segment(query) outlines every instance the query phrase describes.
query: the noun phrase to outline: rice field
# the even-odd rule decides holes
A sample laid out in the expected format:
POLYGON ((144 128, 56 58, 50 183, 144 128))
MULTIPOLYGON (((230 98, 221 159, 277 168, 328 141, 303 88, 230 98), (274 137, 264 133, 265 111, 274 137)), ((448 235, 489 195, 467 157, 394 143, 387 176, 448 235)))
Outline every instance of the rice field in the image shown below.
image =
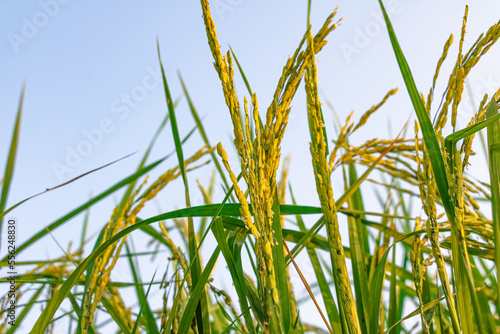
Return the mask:
POLYGON ((0 201, 1 248, 8 253, 2 258, 1 305, 0 333, 25 333, 18 329, 25 319, 36 319, 29 333, 53 333, 58 324, 65 323, 68 333, 364 333, 496 333, 500 331, 500 291, 496 261, 500 260, 500 166, 500 87, 491 97, 485 94, 465 128, 457 123, 468 75, 500 38, 500 20, 479 36, 466 36, 468 7, 464 8, 464 16, 456 20, 462 27, 460 36, 449 36, 435 65, 431 86, 418 88, 383 3, 379 1, 399 72, 406 86, 390 90, 362 114, 351 113, 334 128, 324 122, 328 103, 319 92, 317 56, 328 44, 342 20, 339 7, 324 17, 323 26, 307 28, 283 67, 270 104, 259 104, 259 95, 253 91, 234 50, 220 46, 209 1, 200 0, 207 42, 225 101, 233 129, 233 147, 224 146, 219 138, 209 138, 185 82, 179 77, 196 128, 182 137, 179 130, 177 103, 168 83, 176 78, 166 74, 159 41, 158 54, 167 113, 137 167, 128 176, 33 234, 25 242, 15 244, 15 224, 11 223, 10 212, 35 197, 62 187, 69 187, 83 175, 17 203, 7 202, 16 162, 24 98, 23 87, 4 171, 0 201), (291 113, 307 112, 310 155, 300 158, 310 160, 319 206, 308 206, 296 201, 288 174, 290 158, 281 154, 291 113), (415 118, 391 138, 370 138, 358 145, 349 139, 369 127, 376 127, 370 120, 394 94, 404 94, 411 102, 415 118), (64 251, 62 257, 48 261, 18 259, 24 250, 34 246, 58 228, 71 222, 81 214, 73 247, 64 251), (185 190, 177 196, 179 209, 145 217, 142 210, 177 180, 185 190), (96 236, 88 236, 89 213, 96 204, 113 195, 119 199, 96 236), (160 133, 168 128, 172 132, 176 151, 151 163, 150 154, 160 133), (468 164, 475 164, 473 144, 485 152, 488 183, 468 172, 468 164), (140 273, 140 264, 146 258, 166 264, 168 270, 146 277, 140 273), (149 252, 136 251, 131 237, 140 232, 149 239, 149 252), (132 280, 128 282, 114 280, 118 262, 126 264, 132 280), (374 185, 384 190, 375 209, 365 189, 374 185), (189 155, 185 144, 191 136, 200 136, 205 144, 189 155), (292 104, 298 90, 305 90, 306 106, 292 104), (192 184, 196 184, 205 204, 194 205, 192 184), (193 180, 191 171, 205 169, 210 178, 193 180), (224 189, 224 200, 214 201, 214 188, 224 189), (227 285, 218 287, 213 276, 221 274, 227 285), (444 63, 453 65, 449 74, 440 69, 444 63), (303 275, 306 260, 313 275, 303 275), (437 90, 438 79, 445 83, 445 91, 437 90), (464 39, 472 38, 471 48, 464 47, 464 39), (15 277, 8 275, 8 269, 18 268, 15 277), (452 45, 458 45, 458 54, 450 52, 452 45), (237 160, 229 158, 229 151, 237 153, 237 160), (310 321, 312 312, 321 322, 310 321), (153 171, 161 171, 158 177, 150 177, 153 171), (241 78, 245 87, 235 87, 241 78))

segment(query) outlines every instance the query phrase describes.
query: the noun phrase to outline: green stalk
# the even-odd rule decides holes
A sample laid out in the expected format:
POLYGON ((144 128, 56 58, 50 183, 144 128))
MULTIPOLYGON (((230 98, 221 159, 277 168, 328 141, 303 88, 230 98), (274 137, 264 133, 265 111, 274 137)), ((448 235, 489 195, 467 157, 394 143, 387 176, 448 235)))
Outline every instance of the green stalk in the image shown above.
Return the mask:
MULTIPOLYGON (((500 260, 500 155, 498 150, 498 146, 500 143, 500 121, 497 121, 487 127, 487 133, 489 152, 489 163, 491 186, 491 192, 492 216, 494 233, 495 249, 495 257, 497 276, 497 278, 500 277, 500 266, 498 265, 500 260)), ((498 114, 498 111, 496 107, 496 101, 493 100, 486 112, 486 117, 489 118, 498 114)), ((500 309, 500 285, 497 281, 497 299, 496 301, 497 313, 500 309)))

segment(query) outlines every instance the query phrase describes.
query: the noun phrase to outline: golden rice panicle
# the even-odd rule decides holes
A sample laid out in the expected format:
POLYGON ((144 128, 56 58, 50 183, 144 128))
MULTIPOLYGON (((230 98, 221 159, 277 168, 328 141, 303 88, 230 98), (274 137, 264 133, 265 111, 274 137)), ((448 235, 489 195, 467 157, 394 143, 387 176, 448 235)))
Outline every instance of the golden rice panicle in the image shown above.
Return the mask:
POLYGON ((468 14, 468 5, 466 5, 461 34, 459 45, 459 50, 457 58, 455 73, 455 80, 453 94, 453 98, 452 113, 451 124, 454 130, 456 126, 456 122, 458 111, 458 106, 461 100, 465 78, 465 73, 464 69, 462 65, 463 49, 463 43, 465 38, 467 18, 468 14))
POLYGON ((197 184, 202 194, 204 201, 205 204, 212 204, 212 201, 210 193, 211 193, 211 190, 207 190, 201 183, 199 179, 196 179, 197 184))
POLYGON ((221 53, 213 20, 210 11, 208 1, 201 0, 204 21, 208 39, 209 46, 215 61, 214 66, 219 75, 226 103, 229 109, 234 129, 235 140, 234 141, 239 154, 242 156, 243 145, 244 141, 239 110, 239 104, 235 90, 233 78, 234 74, 232 63, 232 59, 229 50, 225 58, 221 53))
POLYGON ((221 75, 226 69, 226 65, 223 59, 220 51, 220 47, 218 42, 217 35, 214 23, 211 15, 209 6, 208 1, 201 1, 204 23, 206 29, 208 40, 209 46, 215 61, 214 65, 217 72, 221 75))
POLYGON ((119 315, 121 320, 126 324, 128 328, 133 328, 134 324, 132 317, 132 309, 126 307, 124 302, 117 288, 113 286, 108 286, 106 289, 106 295, 108 298, 108 300, 114 309, 119 315))
POLYGON ((269 133, 265 132, 266 141, 270 134, 275 134, 279 145, 279 141, 282 137, 290 111, 290 103, 297 89, 306 67, 311 60, 311 55, 319 52, 327 42, 325 39, 339 24, 331 24, 337 12, 338 6, 334 11, 325 21, 323 25, 314 37, 314 50, 311 54, 310 43, 306 50, 300 51, 306 39, 310 34, 310 30, 307 31, 300 43, 293 56, 287 62, 283 69, 283 73, 280 79, 275 92, 273 101, 267 111, 266 118, 266 129, 269 129, 269 133))
MULTIPOLYGON (((312 137, 310 148, 315 175, 316 187, 320 200, 323 213, 325 217, 325 223, 334 267, 333 269, 336 276, 339 288, 339 293, 346 317, 348 327, 351 333, 360 333, 359 321, 347 269, 345 257, 338 224, 337 210, 333 196, 329 166, 326 157, 326 141, 323 130, 324 126, 321 115, 319 98, 317 92, 317 77, 316 66, 313 58, 309 65, 305 74, 305 83, 307 98, 307 107, 308 115, 312 137)), ((314 47, 312 38, 309 39, 312 54, 314 54, 314 47)))
POLYGON ((252 143, 251 141, 252 135, 250 127, 250 119, 248 109, 248 101, 246 97, 244 97, 244 104, 245 126, 245 138, 246 136, 245 144, 244 149, 245 147, 244 155, 245 156, 241 157, 242 161, 242 166, 244 163, 244 165, 241 170, 246 170, 249 162, 249 158, 252 156, 253 150, 252 143))
POLYGON ((453 98, 452 113, 451 124, 454 130, 456 126, 456 122, 458 111, 458 106, 461 100, 462 94, 463 94, 465 77, 464 76, 464 69, 462 68, 458 68, 456 72, 455 85, 454 84, 453 98))
MULTIPOLYGON (((253 147, 249 141, 248 159, 253 162, 252 168, 248 169, 252 172, 258 177, 258 172, 256 169, 256 164, 261 167, 261 162, 260 164, 258 160, 262 158, 262 140, 261 136, 262 130, 260 126, 259 113, 258 103, 256 94, 254 93, 252 96, 252 101, 253 111, 252 115, 255 127, 255 138, 253 143, 253 147)), ((252 185, 252 189, 257 189, 257 184, 252 185)))
MULTIPOLYGON (((472 146, 473 140, 476 134, 474 133, 464 139, 461 147, 460 152, 464 157, 462 163, 463 170, 467 167, 469 158, 471 154, 473 154, 472 146)), ((487 103, 488 94, 485 94, 483 99, 480 103, 479 108, 475 115, 472 118, 467 127, 471 126, 482 120, 486 110, 483 106, 487 103)))
MULTIPOLYGON (((148 201, 152 199, 173 180, 180 176, 180 171, 179 165, 173 168, 168 170, 164 173, 158 177, 158 178, 152 185, 148 187, 140 197, 140 201, 128 215, 133 217, 138 214, 148 201)), ((187 166, 200 159, 205 155, 211 153, 215 148, 209 148, 206 144, 196 152, 183 163, 187 166)), ((193 169, 187 169, 188 171, 193 169)))
POLYGON ((462 51, 468 12, 468 5, 466 8, 462 26, 461 36, 459 44, 459 50, 454 68, 449 78, 446 95, 443 105, 439 114, 435 129, 440 133, 446 124, 449 105, 452 104, 452 113, 451 124, 455 129, 458 107, 463 91, 463 84, 466 74, 462 66, 462 60, 463 58, 462 51))
MULTIPOLYGON (((82 313, 82 326, 85 330, 92 324, 95 312, 107 285, 108 285, 111 272, 114 268, 127 237, 127 235, 106 249, 102 255, 97 258, 90 276, 89 287, 85 294, 85 301, 82 313)), ((179 176, 179 165, 162 174, 149 188, 148 187, 140 197, 138 195, 148 180, 147 176, 144 181, 132 194, 128 199, 123 209, 118 206, 114 210, 111 218, 106 227, 103 240, 107 240, 121 230, 135 223, 137 215, 144 206, 146 202, 155 197, 159 191, 165 187, 169 182, 179 176), (141 200, 132 208, 133 204, 138 196, 141 200)), ((186 166, 194 162, 213 150, 205 145, 191 157, 185 160, 186 166)))
MULTIPOLYGON (((179 169, 179 165, 160 176, 158 180, 142 195, 138 204, 132 210, 130 207, 147 181, 147 177, 145 180, 132 195, 129 199, 125 208, 122 212, 123 216, 116 221, 120 222, 115 224, 115 219, 110 220, 113 227, 112 235, 122 229, 135 223, 136 216, 144 206, 146 202, 155 197, 158 192, 162 189, 172 180, 179 176, 181 173, 174 173, 179 169)), ((115 266, 127 237, 125 235, 120 241, 115 243, 105 251, 99 266, 94 267, 98 276, 93 294, 93 300, 90 311, 92 313, 94 312, 108 283, 111 272, 115 266), (111 258, 111 264, 109 262, 111 258)), ((184 162, 187 166, 201 157, 210 151, 205 145, 191 157, 184 162)))
MULTIPOLYGON (((277 195, 279 203, 285 203, 286 195, 286 186, 288 178, 289 167, 290 165, 291 155, 287 155, 284 160, 281 176, 277 189, 277 195)), ((288 286, 290 298, 290 304, 291 316, 295 319, 298 315, 298 314, 295 296, 292 283, 290 278, 290 269, 289 265, 286 269, 287 284, 288 286)), ((285 217, 281 215, 281 226, 284 227, 285 217)), ((288 255, 285 247, 283 247, 284 256, 288 255)))
POLYGON ((442 54, 439 60, 438 61, 433 79, 432 85, 427 98, 426 108, 428 112, 429 113, 430 113, 431 105, 433 99, 436 82, 439 75, 441 66, 448 54, 449 48, 453 42, 454 37, 452 33, 444 45, 442 54))
POLYGON ((457 62, 448 84, 448 91, 436 124, 436 129, 441 129, 445 126, 447 109, 453 99, 452 112, 452 126, 455 127, 456 121, 457 107, 460 102, 463 91, 463 83, 472 68, 477 64, 480 59, 489 49, 493 45, 497 42, 500 35, 500 21, 490 27, 486 34, 481 34, 474 44, 464 56, 462 54, 463 43, 468 12, 468 6, 466 6, 462 27, 462 31, 457 62))
POLYGON ((351 119, 355 111, 351 111, 351 112, 346 119, 345 125, 341 129, 339 134, 337 140, 335 140, 335 146, 331 153, 330 152, 329 165, 330 170, 333 170, 335 166, 334 165, 337 153, 340 148, 345 147, 345 144, 348 137, 354 125, 350 122, 351 119))
POLYGON ((459 50, 457 58, 456 66, 455 71, 455 80, 453 92, 453 98, 452 113, 451 124, 454 130, 456 126, 456 121, 458 110, 458 105, 460 102, 463 91, 463 87, 465 79, 465 72, 462 66, 463 48, 464 37, 465 38, 467 18, 468 14, 468 6, 466 5, 461 34, 459 45, 459 50))
MULTIPOLYGON (((419 300, 419 306, 421 317, 422 325, 422 329, 424 333, 429 333, 429 324, 427 323, 424 311, 424 303, 422 299, 423 289, 423 285, 424 273, 426 269, 422 262, 422 254, 421 250, 422 246, 422 242, 419 235, 416 235, 414 238, 412 251, 411 249, 410 254, 410 258, 412 266, 412 270, 415 286, 416 293, 419 300)), ((421 221, 418 216, 415 221, 415 225, 414 230, 416 232, 422 229, 421 221)))
MULTIPOLYGON (((102 297, 102 281, 107 283, 106 274, 106 269, 110 259, 111 259, 116 248, 117 242, 115 242, 103 252, 104 253, 97 258, 90 274, 90 278, 87 291, 85 291, 84 303, 82 313, 82 332, 86 333, 88 327, 93 323, 95 311, 102 297)), ((145 180, 129 198, 122 211, 119 206, 114 209, 112 216, 105 228, 103 242, 109 239, 112 235, 116 234, 126 221, 126 215, 139 191, 147 180, 147 176, 145 180)))
POLYGON ((370 116, 380 108, 389 98, 391 96, 397 93, 398 89, 397 88, 393 89, 392 89, 387 93, 379 104, 373 106, 361 116, 360 120, 356 126, 352 129, 351 133, 355 133, 354 132, 365 124, 370 116))
POLYGON ((160 221, 159 225, 161 231, 172 254, 172 257, 177 260, 179 264, 183 271, 186 278, 186 281, 189 287, 192 287, 192 283, 191 272, 188 270, 189 266, 183 252, 179 247, 177 247, 171 238, 165 226, 160 221))
POLYGON ((257 256, 263 299, 263 305, 267 317, 271 317, 271 311, 280 314, 279 298, 276 286, 272 252, 272 247, 276 241, 272 230, 273 212, 272 207, 277 185, 276 180, 276 175, 279 165, 281 150, 280 146, 288 121, 290 110, 290 103, 297 89, 306 68, 311 59, 311 54, 320 50, 326 43, 325 38, 336 26, 332 21, 335 13, 330 16, 315 37, 316 50, 311 51, 311 42, 304 51, 300 51, 306 37, 302 41, 292 57, 287 61, 275 92, 273 100, 267 111, 265 125, 261 126, 256 95, 252 95, 253 119, 255 126, 255 137, 252 141, 250 130, 250 119, 248 109, 248 103, 245 98, 244 109, 244 126, 241 125, 241 117, 239 111, 239 107, 234 88, 232 59, 229 52, 225 58, 221 55, 214 26, 206 0, 202 0, 202 6, 209 44, 216 64, 215 68, 219 75, 228 107, 231 114, 236 145, 241 161, 242 174, 248 186, 248 192, 250 196, 254 218, 253 224, 246 197, 239 187, 235 176, 230 169, 227 160, 227 155, 219 143, 218 151, 222 158, 224 164, 230 175, 238 199, 242 206, 240 210, 246 226, 256 238, 255 249, 257 256))
POLYGON ((212 292, 217 296, 221 296, 223 299, 225 304, 228 306, 235 318, 241 328, 242 333, 248 333, 248 330, 242 320, 239 312, 234 308, 231 297, 224 290, 220 290, 216 288, 211 284, 209 286, 212 292))
POLYGON ((220 141, 217 145, 217 151, 219 155, 222 159, 224 165, 229 174, 237 197, 241 205, 240 212, 242 216, 246 226, 254 236, 257 240, 260 236, 260 234, 255 226, 252 221, 248 203, 243 193, 238 185, 237 179, 235 175, 232 171, 229 165, 227 154, 221 144, 220 141))
POLYGON ((484 54, 486 54, 490 47, 494 45, 497 41, 500 36, 500 20, 497 23, 491 26, 485 34, 481 34, 473 45, 464 57, 463 66, 465 70, 465 75, 467 75, 470 71, 477 63, 484 54))
MULTIPOLYGON (((291 155, 287 155, 285 158, 283 163, 281 176, 280 180, 278 184, 278 198, 280 203, 285 203, 286 193, 286 186, 288 179, 288 174, 290 166, 291 155)), ((284 216, 283 219, 284 221, 284 216)))

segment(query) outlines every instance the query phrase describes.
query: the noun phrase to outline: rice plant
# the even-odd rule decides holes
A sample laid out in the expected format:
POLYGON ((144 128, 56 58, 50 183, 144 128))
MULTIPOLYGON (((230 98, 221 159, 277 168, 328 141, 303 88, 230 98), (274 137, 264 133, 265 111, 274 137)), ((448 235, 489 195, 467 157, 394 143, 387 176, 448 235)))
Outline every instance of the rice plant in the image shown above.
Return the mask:
MULTIPOLYGON (((484 95, 467 127, 459 129, 456 122, 468 74, 500 37, 500 20, 478 37, 469 50, 463 50, 469 7, 465 7, 457 56, 443 92, 436 92, 437 81, 454 39, 452 34, 443 47, 428 94, 424 94, 417 87, 383 3, 379 0, 395 57, 406 87, 398 94, 408 94, 417 118, 392 139, 369 139, 361 145, 352 144, 350 137, 362 128, 372 126, 370 119, 399 89, 392 89, 356 121, 352 112, 335 132, 325 122, 318 86, 316 57, 339 26, 338 8, 325 18, 324 24, 315 31, 309 25, 283 68, 270 103, 260 112, 258 94, 253 92, 233 49, 221 51, 208 0, 201 0, 205 33, 233 127, 233 144, 238 157, 234 164, 217 137, 209 139, 183 79, 178 75, 196 128, 184 138, 179 133, 175 105, 157 44, 168 116, 160 125, 135 172, 15 246, 0 262, 7 270, 16 256, 80 214, 85 212, 79 245, 55 260, 16 262, 23 271, 14 278, 4 275, 1 284, 7 288, 1 304, 0 333, 16 333, 27 317, 36 319, 30 333, 51 333, 60 322, 68 326, 67 333, 130 333, 435 333, 494 333, 500 331, 499 243, 500 235, 500 113, 500 87, 493 96, 484 95), (303 206, 295 200, 292 180, 288 179, 289 158, 281 158, 281 146, 291 113, 307 113, 311 162, 319 207, 303 206), (185 189, 179 209, 144 218, 141 210, 176 179, 182 180, 185 189), (483 128, 488 133, 484 145, 489 163, 489 185, 468 173, 474 139, 483 128), (117 193, 121 196, 96 238, 89 238, 86 230, 91 206, 117 193), (174 137, 175 151, 152 163, 148 158, 157 136, 169 123, 174 137), (197 169, 214 170, 210 179, 196 181, 205 205, 191 206, 190 172, 197 169), (166 271, 146 279, 140 274, 138 258, 145 256, 168 264, 166 271), (375 211, 366 210, 365 184, 376 185, 388 193, 375 211), (140 230, 149 236, 151 251, 144 254, 136 251, 129 237, 140 230), (132 282, 113 281, 112 273, 123 258, 131 273, 132 282), (199 134, 206 144, 189 157, 183 153, 188 137, 199 134), (215 267, 222 267, 229 284, 225 287, 215 285, 213 278, 215 267), (299 256, 310 261, 315 279, 307 278, 297 260, 299 256), (308 104, 291 108, 294 95, 304 87, 308 104), (234 75, 242 76, 248 96, 237 96, 234 75), (213 192, 219 180, 226 194, 222 202, 214 203, 213 192), (160 169, 164 172, 155 180, 150 180, 147 173, 160 169), (306 314, 317 313, 322 323, 312 323, 306 314), (152 302, 151 293, 161 293, 162 303, 152 302), (306 291, 307 311, 297 292, 306 291), (321 217, 310 225, 308 214, 321 217), (349 232, 342 235, 340 225, 346 223, 349 232), (213 237, 217 243, 208 246, 206 237, 213 237), (300 277, 301 286, 292 283, 292 277, 300 277), (123 291, 130 286, 136 295, 123 291)), ((14 169, 24 96, 22 89, 3 181, 0 202, 0 225, 9 232, 9 213, 35 196, 8 207, 7 200, 14 169)), ((72 180, 59 186, 71 187, 72 180)))

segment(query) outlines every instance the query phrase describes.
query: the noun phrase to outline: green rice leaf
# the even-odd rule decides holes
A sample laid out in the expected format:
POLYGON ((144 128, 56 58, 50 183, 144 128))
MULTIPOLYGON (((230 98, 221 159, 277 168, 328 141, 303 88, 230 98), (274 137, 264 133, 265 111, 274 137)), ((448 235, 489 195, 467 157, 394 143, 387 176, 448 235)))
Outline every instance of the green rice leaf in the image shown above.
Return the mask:
POLYGON ((0 250, 1 248, 3 238, 1 234, 3 230, 2 225, 5 208, 14 170, 16 155, 18 146, 19 136, 21 121, 22 112, 24 97, 25 87, 23 86, 21 91, 16 119, 13 132, 8 156, 5 168, 4 177, 2 181, 2 189, 0 197, 0 213, 4 213, 0 217, 0 250))
MULTIPOLYGON (((307 246, 306 248, 311 262, 318 285, 320 289, 323 300, 330 325, 334 333, 341 333, 342 331, 340 316, 336 305, 329 285, 325 276, 324 270, 321 266, 317 253, 313 247, 307 246)), ((307 229, 301 216, 302 215, 296 215, 297 223, 302 233, 306 233, 307 229)), ((292 200, 292 203, 296 204, 293 192, 290 185, 290 192, 292 200)), ((324 249, 328 251, 329 247, 328 242, 325 240, 324 249)))
POLYGON ((199 279, 190 295, 189 300, 184 310, 178 330, 179 333, 188 333, 195 311, 204 292, 206 283, 210 277, 212 271, 221 250, 219 246, 217 246, 209 260, 199 279))
MULTIPOLYGON (((392 325, 389 329, 384 332, 384 334, 388 334, 395 327, 402 322, 413 317, 420 315, 420 308, 418 308, 412 312, 392 325)), ((440 297, 424 305, 423 306, 424 311, 427 311, 434 308, 439 305, 439 304, 444 298, 445 297, 440 297)))
MULTIPOLYGON (((156 323, 155 323, 153 315, 150 309, 149 310, 149 305, 147 301, 148 296, 156 274, 156 269, 147 290, 145 294, 144 293, 141 286, 137 285, 140 297, 142 300, 140 309, 136 319, 137 319, 132 330, 132 334, 135 334, 137 331, 141 316, 143 312, 147 312, 151 314, 146 316, 147 322, 148 333, 159 333, 156 327, 156 323)), ((134 268, 132 261, 131 263, 131 268, 134 268)), ((127 252, 128 254, 128 249, 127 252)), ((135 271, 134 274, 135 276, 135 271)))
POLYGON ((275 270, 276 284, 280 301, 281 323, 284 333, 289 333, 291 321, 290 304, 290 300, 284 255, 283 248, 284 250, 281 221, 280 208, 278 197, 278 191, 275 189, 272 209, 273 213, 272 229, 277 242, 276 244, 272 246, 273 265, 275 270))
POLYGON ((129 262, 130 267, 136 290, 137 298, 141 306, 141 307, 136 319, 137 319, 133 329, 132 330, 132 334, 136 333, 138 324, 140 320, 142 313, 144 313, 147 331, 149 333, 155 334, 159 334, 155 319, 148 302, 147 299, 151 286, 154 280, 155 272, 147 291, 145 295, 142 285, 141 276, 139 272, 138 264, 134 261, 134 257, 135 252, 130 252, 129 241, 125 243, 126 252, 129 262))
MULTIPOLYGON (((500 122, 497 120, 488 125, 487 133, 489 152, 489 164, 491 188, 491 197, 493 224, 495 247, 495 255, 494 257, 497 264, 500 263, 500 153, 498 149, 493 149, 494 146, 500 144, 500 122)), ((496 105, 496 101, 493 100, 487 110, 486 113, 488 120, 495 118, 496 119, 500 119, 500 115, 498 112, 496 105)), ((497 309, 500 309, 500 286, 497 281, 497 309)), ((500 277, 500 266, 496 265, 497 277, 500 277)))
MULTIPOLYGON (((127 185, 134 180, 147 173, 164 161, 168 157, 165 157, 152 163, 120 181, 103 192, 65 215, 42 229, 26 241, 16 248, 16 252, 18 255, 25 249, 47 234, 48 232, 56 229, 88 208, 102 200, 121 188, 127 185)), ((7 262, 7 257, 4 257, 0 262, 0 263, 7 262)))
MULTIPOLYGON (((171 122, 172 131, 179 164, 184 184, 187 209, 191 206, 189 192, 189 187, 185 169, 182 145, 179 134, 176 117, 172 100, 163 65, 161 59, 159 42, 157 42, 158 55, 163 81, 167 105, 171 122)), ((193 285, 196 285, 201 271, 201 266, 200 257, 197 253, 198 246, 192 218, 188 217, 188 227, 189 253, 190 261, 193 262, 193 266, 191 270, 192 281, 193 285)), ((196 318, 199 332, 202 334, 211 332, 210 323, 209 325, 208 297, 205 290, 196 311, 196 318)))
MULTIPOLYGON (((406 86, 422 130, 424 142, 427 150, 441 200, 443 206, 450 221, 453 225, 455 221, 455 208, 449 192, 449 187, 444 159, 428 113, 420 96, 409 67, 400 46, 389 18, 381 0, 379 0, 384 16, 392 46, 406 86)), ((458 289, 458 309, 461 316, 462 329, 467 333, 472 331, 471 305, 469 302, 471 298, 478 331, 482 334, 481 314, 478 307, 477 296, 475 292, 470 265, 466 256, 466 251, 455 232, 453 234, 454 243, 453 251, 455 271, 458 289)), ((447 152, 451 156, 454 152, 447 152)))
MULTIPOLYGON (((240 304, 241 310, 247 310, 249 307, 247 301, 247 297, 248 293, 246 287, 243 272, 238 270, 234 260, 233 255, 228 245, 221 218, 217 218, 212 227, 212 231, 222 252, 228 266, 238 298, 240 304)), ((251 315, 249 312, 244 312, 245 323, 250 333, 255 333, 255 329, 251 315)))
POLYGON ((448 183, 445 168, 445 162, 443 158, 439 144, 430 119, 415 83, 408 64, 402 51, 389 18, 381 0, 378 0, 382 10, 387 27, 391 43, 399 66, 407 89, 422 130, 424 141, 429 155, 436 181, 443 205, 449 217, 454 217, 454 207, 448 192, 448 183))
MULTIPOLYGON (((356 301, 357 309, 360 320, 360 325, 362 333, 366 333, 370 323, 369 312, 370 307, 369 288, 365 258, 366 260, 364 245, 365 244, 363 232, 360 228, 362 225, 360 216, 348 216, 349 236, 350 251, 353 274, 353 280, 356 296, 357 296, 356 301)), ((351 208, 364 210, 359 192, 359 188, 350 199, 347 200, 348 206, 351 208)), ((349 164, 350 175, 354 166, 350 165, 349 164)), ((355 177, 351 176, 350 180, 355 182, 355 177)), ((346 186, 347 188, 347 180, 345 180, 346 186)))
POLYGON ((13 334, 16 329, 21 325, 24 319, 28 313, 32 308, 37 301, 38 298, 45 287, 45 285, 41 285, 35 292, 30 299, 23 308, 20 314, 16 316, 16 326, 11 326, 7 332, 7 334, 13 334))
POLYGON ((102 305, 105 307, 106 311, 124 334, 131 334, 130 330, 131 330, 125 322, 124 322, 122 314, 119 313, 115 308, 106 295, 105 294, 101 300, 102 305))

